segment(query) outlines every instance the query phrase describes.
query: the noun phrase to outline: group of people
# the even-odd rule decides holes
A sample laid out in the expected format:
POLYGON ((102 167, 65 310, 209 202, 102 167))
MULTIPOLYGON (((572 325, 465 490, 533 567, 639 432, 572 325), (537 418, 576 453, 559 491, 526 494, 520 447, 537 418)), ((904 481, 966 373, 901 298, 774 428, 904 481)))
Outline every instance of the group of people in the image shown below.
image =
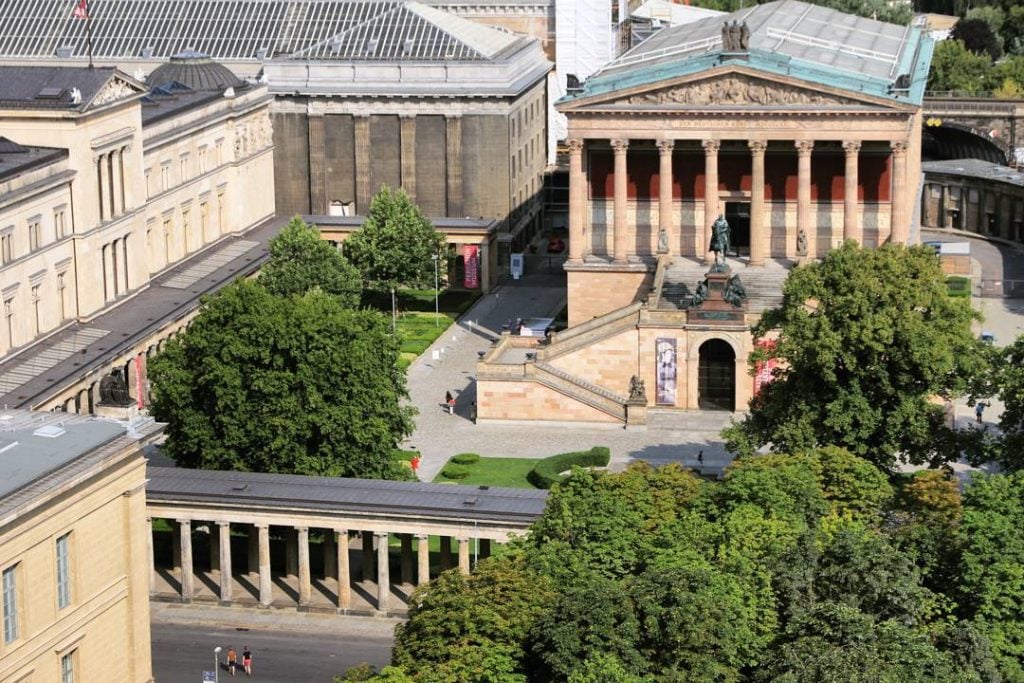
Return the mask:
MULTIPOLYGON (((238 654, 232 645, 227 652, 227 666, 231 675, 234 676, 239 665, 238 654)), ((252 670, 252 653, 248 646, 244 646, 241 658, 241 666, 246 674, 251 676, 252 670)))

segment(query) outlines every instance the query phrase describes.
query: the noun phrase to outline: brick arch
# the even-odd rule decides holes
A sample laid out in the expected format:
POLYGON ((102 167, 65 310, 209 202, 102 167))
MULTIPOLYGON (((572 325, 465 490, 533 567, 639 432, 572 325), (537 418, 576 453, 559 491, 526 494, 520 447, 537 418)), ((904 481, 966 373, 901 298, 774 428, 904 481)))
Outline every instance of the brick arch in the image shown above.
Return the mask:
POLYGON ((960 158, 974 158, 1001 164, 1006 164, 1012 159, 1013 151, 1008 143, 1001 138, 992 138, 984 131, 967 124, 953 121, 943 120, 940 126, 926 126, 922 132, 922 147, 927 156, 940 160, 960 158))

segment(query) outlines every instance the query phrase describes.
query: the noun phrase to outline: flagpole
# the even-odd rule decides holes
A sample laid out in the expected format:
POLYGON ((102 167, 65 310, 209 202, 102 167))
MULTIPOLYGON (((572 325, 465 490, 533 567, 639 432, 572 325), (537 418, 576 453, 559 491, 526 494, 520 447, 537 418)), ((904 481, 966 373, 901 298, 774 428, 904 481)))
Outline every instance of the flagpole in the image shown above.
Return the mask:
POLYGON ((87 48, 89 63, 89 68, 94 68, 93 59, 92 34, 91 25, 91 12, 89 11, 88 0, 82 0, 86 8, 86 21, 87 43, 87 48))

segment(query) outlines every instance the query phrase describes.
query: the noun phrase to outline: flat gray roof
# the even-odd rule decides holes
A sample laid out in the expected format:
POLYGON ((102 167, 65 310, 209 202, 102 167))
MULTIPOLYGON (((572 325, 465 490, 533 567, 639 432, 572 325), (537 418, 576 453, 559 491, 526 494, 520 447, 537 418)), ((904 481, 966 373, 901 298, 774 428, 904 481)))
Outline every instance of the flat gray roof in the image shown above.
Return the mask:
POLYGON ((1006 166, 977 159, 957 159, 955 160, 932 161, 922 163, 922 171, 926 173, 937 173, 1002 182, 1024 188, 1024 171, 1017 170, 1006 166))
POLYGON ((112 421, 83 415, 13 409, 0 410, 0 497, 4 497, 109 442, 127 433, 125 425, 112 421))
POLYGON ((469 516, 480 521, 528 524, 538 517, 544 509, 548 492, 540 490, 491 487, 477 487, 411 482, 201 470, 149 466, 146 501, 167 503, 182 502, 243 505, 261 507, 369 513, 381 513, 458 519, 469 516))

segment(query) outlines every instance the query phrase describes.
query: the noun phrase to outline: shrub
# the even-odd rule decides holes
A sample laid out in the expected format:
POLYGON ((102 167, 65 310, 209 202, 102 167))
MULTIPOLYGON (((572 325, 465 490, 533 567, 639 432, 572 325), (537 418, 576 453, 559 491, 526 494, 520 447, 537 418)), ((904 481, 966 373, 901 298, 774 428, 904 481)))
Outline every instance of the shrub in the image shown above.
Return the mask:
POLYGON ((408 462, 411 462, 415 458, 420 456, 419 452, 410 450, 395 449, 393 452, 393 457, 397 460, 408 462))
POLYGON ((574 466, 586 467, 607 466, 610 459, 610 450, 606 447, 594 447, 587 451, 570 452, 556 455, 540 460, 528 474, 526 479, 537 488, 548 489, 565 478, 561 473, 569 470, 574 466))
POLYGON ((451 457, 451 462, 460 465, 472 465, 478 463, 480 460, 480 456, 475 453, 461 453, 451 457))
POLYGON ((405 353, 412 353, 418 355, 423 353, 430 345, 431 341, 414 339, 404 341, 401 345, 401 351, 405 353))
POLYGON ((445 478, 454 480, 463 479, 469 476, 470 472, 470 468, 465 465, 453 464, 449 464, 442 469, 441 474, 445 478))
POLYGON ((971 295, 971 284, 969 278, 958 276, 949 276, 946 280, 949 296, 960 298, 969 298, 971 295))

